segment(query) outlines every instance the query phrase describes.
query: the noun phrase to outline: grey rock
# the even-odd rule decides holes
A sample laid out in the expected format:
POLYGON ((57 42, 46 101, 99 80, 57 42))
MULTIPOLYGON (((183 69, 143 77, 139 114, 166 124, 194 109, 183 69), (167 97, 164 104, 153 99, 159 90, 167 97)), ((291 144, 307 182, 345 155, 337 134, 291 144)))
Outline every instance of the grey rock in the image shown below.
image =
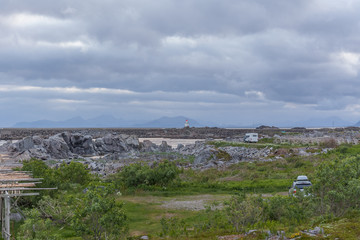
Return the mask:
POLYGON ((298 155, 303 156, 307 156, 311 155, 311 154, 302 149, 300 149, 298 153, 298 155))
MULTIPOLYGON (((98 153, 102 154, 118 152, 125 152, 129 151, 132 147, 131 146, 126 144, 126 139, 122 139, 121 135, 115 135, 109 134, 102 138, 100 138, 95 140, 95 149, 98 153)), ((130 138, 129 142, 133 142, 130 138)))
MULTIPOLYGON (((70 144, 70 148, 73 153, 81 155, 94 155, 95 151, 93 141, 91 136, 90 135, 86 135, 84 136, 80 134, 74 134, 70 136, 70 138, 68 144, 70 144)), ((65 136, 64 141, 67 142, 67 136, 65 136)))
POLYGON ((162 152, 167 152, 171 151, 172 147, 171 149, 171 146, 168 145, 166 141, 162 141, 162 142, 159 147, 159 151, 162 152))
POLYGON ((17 142, 12 144, 9 146, 9 150, 12 152, 22 152, 30 149, 34 147, 34 143, 32 137, 26 137, 21 140, 17 142))
POLYGON ((70 157, 71 155, 71 153, 69 147, 61 135, 62 134, 58 134, 53 136, 52 136, 47 139, 45 139, 43 143, 44 147, 51 157, 57 159, 66 159, 70 157))
POLYGON ((213 156, 214 150, 214 149, 210 147, 206 147, 201 150, 202 151, 198 151, 193 155, 195 155, 195 159, 194 163, 195 165, 202 164, 209 161, 209 160, 214 159, 214 154, 213 156))
POLYGON ((315 227, 313 230, 309 230, 308 232, 316 235, 324 233, 324 230, 323 229, 319 227, 315 227))
POLYGON ((125 140, 126 145, 127 145, 134 149, 139 149, 140 147, 140 143, 138 139, 135 135, 130 135, 130 136, 125 134, 121 134, 120 137, 125 140))
POLYGON ((31 154, 30 154, 29 150, 25 150, 27 151, 23 151, 13 157, 15 160, 20 161, 28 160, 32 158, 31 154))
POLYGON ((178 144, 176 150, 180 150, 180 149, 184 148, 184 145, 182 144, 178 144))
POLYGON ((141 148, 140 146, 141 152, 153 152, 158 151, 158 149, 157 145, 153 143, 149 140, 144 140, 141 144, 141 148))
POLYGON ((43 144, 43 138, 42 138, 39 136, 34 136, 32 137, 33 139, 34 145, 35 145, 39 146, 43 144))

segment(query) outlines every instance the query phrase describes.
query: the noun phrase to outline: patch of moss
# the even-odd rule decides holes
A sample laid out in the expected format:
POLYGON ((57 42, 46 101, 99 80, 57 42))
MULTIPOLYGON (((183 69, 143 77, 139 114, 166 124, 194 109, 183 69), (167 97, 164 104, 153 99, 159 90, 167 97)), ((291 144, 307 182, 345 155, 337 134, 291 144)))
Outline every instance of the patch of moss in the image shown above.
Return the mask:
POLYGON ((232 158, 230 154, 225 151, 221 150, 218 150, 216 154, 216 158, 220 160, 226 161, 230 161, 232 158))

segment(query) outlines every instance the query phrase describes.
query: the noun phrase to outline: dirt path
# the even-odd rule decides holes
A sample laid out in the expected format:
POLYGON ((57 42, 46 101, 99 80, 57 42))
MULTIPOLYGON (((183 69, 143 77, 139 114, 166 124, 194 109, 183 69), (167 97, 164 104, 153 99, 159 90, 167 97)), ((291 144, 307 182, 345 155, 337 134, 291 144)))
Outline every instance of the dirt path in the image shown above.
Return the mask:
POLYGON ((124 200, 136 203, 153 203, 157 204, 159 208, 179 210, 184 210, 197 211, 204 210, 208 206, 214 203, 220 204, 224 201, 230 198, 230 195, 219 195, 203 194, 201 195, 178 196, 172 197, 167 197, 145 196, 124 196, 123 198, 124 200))
MULTIPOLYGON (((205 210, 207 206, 215 205, 213 207, 222 207, 223 205, 222 203, 227 200, 230 199, 231 195, 225 195, 213 194, 215 195, 207 194, 202 194, 200 195, 195 195, 179 196, 169 197, 147 196, 123 196, 122 199, 128 201, 135 203, 141 203, 145 204, 152 203, 158 205, 159 208, 179 210, 185 210, 196 211, 205 210)), ((277 195, 287 196, 289 192, 280 192, 275 194, 262 194, 263 198, 271 197, 277 195)))

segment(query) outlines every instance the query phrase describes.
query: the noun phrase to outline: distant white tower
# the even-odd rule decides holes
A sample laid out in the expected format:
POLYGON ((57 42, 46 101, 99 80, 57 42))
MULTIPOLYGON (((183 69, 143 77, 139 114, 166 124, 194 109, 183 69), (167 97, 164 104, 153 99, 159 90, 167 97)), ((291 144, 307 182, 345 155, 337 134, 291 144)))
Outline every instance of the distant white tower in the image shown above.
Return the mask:
POLYGON ((189 123, 187 119, 184 126, 185 128, 189 128, 189 126, 190 128, 189 123))

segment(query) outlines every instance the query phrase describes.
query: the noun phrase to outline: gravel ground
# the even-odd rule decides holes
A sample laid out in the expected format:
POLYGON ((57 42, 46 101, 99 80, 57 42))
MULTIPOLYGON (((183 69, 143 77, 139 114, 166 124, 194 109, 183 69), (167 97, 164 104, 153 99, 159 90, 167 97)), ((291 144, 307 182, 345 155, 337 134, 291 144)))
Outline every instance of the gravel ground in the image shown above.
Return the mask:
POLYGON ((139 138, 139 142, 143 142, 144 140, 148 140, 152 142, 157 145, 159 145, 163 142, 161 141, 166 141, 168 145, 172 147, 172 148, 176 148, 178 145, 179 144, 188 145, 193 144, 197 141, 206 141, 203 139, 181 139, 163 138, 139 138))
MULTIPOLYGON (((185 210, 196 211, 205 210, 207 206, 211 205, 215 202, 216 203, 222 202, 227 199, 231 196, 205 195, 197 195, 195 196, 190 196, 182 197, 182 199, 174 199, 167 201, 163 201, 163 203, 161 207, 169 209, 185 210)), ((214 208, 220 208, 222 207, 221 203, 214 208)))

